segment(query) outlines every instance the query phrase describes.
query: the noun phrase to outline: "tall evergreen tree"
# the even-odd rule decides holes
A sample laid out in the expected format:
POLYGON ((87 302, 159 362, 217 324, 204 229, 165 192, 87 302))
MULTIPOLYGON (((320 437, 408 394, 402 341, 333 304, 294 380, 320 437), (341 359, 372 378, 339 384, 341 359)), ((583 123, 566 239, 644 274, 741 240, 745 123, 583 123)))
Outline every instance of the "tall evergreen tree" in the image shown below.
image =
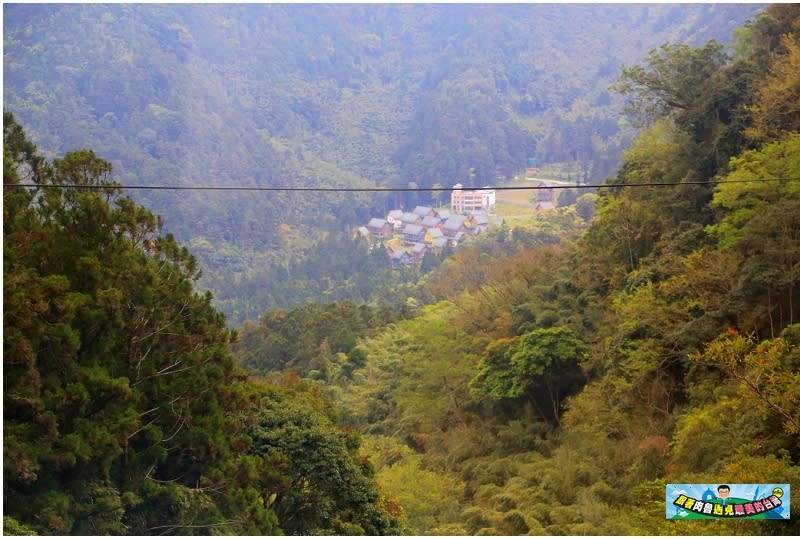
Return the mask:
MULTIPOLYGON (((111 166, 88 150, 72 152, 49 163, 39 157, 10 113, 4 114, 4 335, 3 352, 4 500, 9 529, 43 534, 280 534, 283 524, 267 502, 292 481, 280 470, 281 456, 257 452, 244 426, 259 413, 266 387, 251 382, 234 365, 229 346, 232 336, 221 313, 211 307, 211 296, 192 291, 199 272, 194 258, 169 235, 159 236, 154 216, 123 195, 110 177, 111 166)), ((393 530, 394 521, 371 496, 362 500, 370 509, 373 524, 362 528, 375 535, 393 530)), ((364 495, 371 487, 368 471, 356 467, 359 482, 340 486, 343 495, 364 495)), ((338 441, 337 426, 331 424, 319 443, 338 441)), ((361 518, 353 512, 340 517, 342 528, 354 532, 347 518, 361 518)), ((291 415, 309 420, 311 411, 291 415)))

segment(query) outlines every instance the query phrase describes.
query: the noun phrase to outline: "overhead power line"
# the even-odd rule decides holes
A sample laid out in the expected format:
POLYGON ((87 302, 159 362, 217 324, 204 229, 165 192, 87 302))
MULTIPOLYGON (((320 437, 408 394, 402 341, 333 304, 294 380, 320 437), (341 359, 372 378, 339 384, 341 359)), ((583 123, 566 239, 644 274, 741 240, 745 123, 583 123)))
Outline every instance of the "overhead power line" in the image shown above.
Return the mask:
MULTIPOLYGON (((337 193, 360 192, 429 192, 454 191, 453 187, 306 187, 263 187, 241 186, 179 186, 157 185, 124 185, 116 184, 94 185, 60 185, 36 183, 3 183, 4 188, 18 187, 29 188, 51 188, 94 189, 118 188, 124 190, 170 190, 193 191, 231 191, 294 192, 333 192, 337 193)), ((673 187, 691 185, 714 185, 724 183, 756 183, 800 181, 800 177, 788 177, 786 178, 765 178, 734 180, 720 180, 673 182, 640 182, 620 184, 550 184, 534 186, 504 186, 461 188, 465 191, 484 190, 506 191, 521 190, 614 188, 673 187)))

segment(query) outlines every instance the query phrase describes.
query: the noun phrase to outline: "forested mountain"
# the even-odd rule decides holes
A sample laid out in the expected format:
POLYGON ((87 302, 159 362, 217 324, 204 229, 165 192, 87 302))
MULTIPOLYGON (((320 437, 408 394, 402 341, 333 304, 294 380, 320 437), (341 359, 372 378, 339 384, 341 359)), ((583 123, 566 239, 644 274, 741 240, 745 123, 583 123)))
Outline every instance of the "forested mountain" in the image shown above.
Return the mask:
MULTIPOLYGON (((597 215, 587 229, 544 244, 531 231, 500 229, 459 250, 422 280, 427 305, 377 331, 352 314, 332 333, 323 313, 353 312, 347 305, 264 314, 258 326, 249 326, 234 350, 238 360, 267 371, 287 368, 327 386, 347 422, 365 435, 361 452, 375 464, 382 493, 400 508, 401 521, 417 534, 538 535, 798 535, 798 521, 665 520, 666 483, 796 483, 800 476, 800 200, 800 7, 773 5, 765 14, 737 31, 736 55, 726 58, 719 43, 664 46, 651 52, 646 62, 626 68, 616 86, 628 99, 629 110, 646 127, 623 156, 621 169, 598 194, 597 215), (348 349, 355 331, 363 335, 348 349), (290 351, 293 365, 280 359, 290 351)), ((795 515, 800 505, 792 498, 790 510, 795 515)))
MULTIPOLYGON (((798 4, 776 4, 737 30, 730 54, 717 41, 663 44, 622 69, 613 87, 641 130, 622 156, 621 166, 595 195, 595 213, 564 206, 512 226, 497 225, 406 284, 415 296, 389 306, 339 301, 321 263, 329 256, 337 279, 353 289, 369 287, 344 264, 348 255, 369 268, 369 258, 356 258, 345 237, 332 232, 309 253, 306 279, 331 292, 317 304, 270 310, 233 332, 209 295, 197 291, 200 263, 154 215, 121 190, 118 179, 132 180, 130 164, 117 168, 90 149, 42 155, 13 114, 4 112, 3 266, 3 498, 5 534, 356 535, 422 534, 503 535, 800 535, 798 520, 665 520, 666 483, 800 483, 800 14, 798 4)), ((208 21, 186 6, 76 6, 77 13, 111 10, 102 25, 147 13, 183 13, 197 24, 208 21)), ((299 268, 288 253, 313 243, 300 224, 280 223, 282 287, 299 268)), ((182 26, 168 55, 192 62, 195 46, 225 56, 192 27, 182 26)), ((370 6, 355 13, 405 13, 408 33, 428 25, 439 7, 370 6)), ((24 26, 11 40, 33 39, 36 19, 24 6, 13 6, 24 26)), ((324 74, 338 47, 316 43, 320 55, 303 57, 324 74)), ((209 13, 260 13, 255 7, 214 6, 209 13)), ((68 87, 41 87, 38 95, 67 100, 68 87)), ((311 10, 308 19, 331 33, 351 27, 315 19, 311 10)), ((268 151, 305 155, 300 144, 284 151, 271 143, 268 151)), ((62 6, 41 6, 56 21, 62 6)), ((454 36, 470 20, 452 19, 454 36)), ((279 8, 274 25, 292 22, 279 8)), ((318 138, 321 125, 297 132, 318 138)), ((86 24, 87 41, 103 34, 86 24)), ((800 506, 795 495, 788 509, 797 516, 800 506)), ((49 71, 44 57, 30 69, 49 71)), ((300 143, 276 135, 278 146, 300 143)), ((218 198, 206 198, 222 212, 218 198)))
MULTIPOLYGON (((126 185, 291 187, 420 186, 495 183, 497 175, 512 176, 533 155, 541 162, 576 161, 593 181, 601 181, 614 170, 620 150, 631 138, 620 117, 618 96, 607 88, 618 78, 620 65, 641 61, 646 51, 665 42, 699 44, 713 37, 726 42, 732 29, 757 12, 757 5, 202 5, 4 4, 4 109, 15 113, 46 157, 88 146, 115 165, 115 179, 126 185)), ((218 304, 235 324, 270 307, 286 307, 317 298, 325 289, 305 290, 312 277, 288 287, 274 284, 291 263, 302 273, 306 256, 330 230, 342 231, 396 206, 430 201, 426 195, 401 197, 359 194, 262 192, 256 193, 136 190, 129 195, 167 219, 165 227, 195 252, 218 304)), ((356 287, 329 290, 330 299, 371 300, 377 280, 361 293, 356 287)))

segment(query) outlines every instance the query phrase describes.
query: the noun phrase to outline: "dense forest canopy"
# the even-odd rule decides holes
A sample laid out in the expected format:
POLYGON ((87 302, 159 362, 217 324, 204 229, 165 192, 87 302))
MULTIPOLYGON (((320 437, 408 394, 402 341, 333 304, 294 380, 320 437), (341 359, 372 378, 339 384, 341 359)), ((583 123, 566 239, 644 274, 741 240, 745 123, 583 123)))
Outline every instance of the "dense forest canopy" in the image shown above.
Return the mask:
POLYGON ((795 113, 800 98, 796 65, 800 11, 796 5, 776 5, 738 31, 733 54, 714 41, 693 46, 670 43, 650 52, 646 62, 625 67, 616 85, 643 129, 623 156, 621 168, 598 193, 594 220, 584 229, 567 226, 570 209, 564 207, 547 219, 560 240, 554 242, 539 229, 500 228, 456 252, 420 281, 427 304, 375 331, 356 317, 333 333, 320 332, 321 315, 338 307, 266 313, 235 346, 236 357, 257 369, 285 369, 279 358, 288 352, 295 361, 289 368, 326 386, 348 422, 365 435, 363 451, 376 465, 378 482, 386 496, 401 504, 401 520, 417 534, 577 535, 582 534, 798 534, 794 521, 668 521, 664 511, 666 483, 792 483, 800 479, 800 378, 798 374, 800 254, 800 124, 795 113), (328 344, 350 342, 354 331, 363 332, 350 351, 328 344), (303 327, 318 340, 284 341, 289 334, 304 335, 303 327))
MULTIPOLYGON (((94 149, 41 153, 13 113, 4 113, 3 446, 4 534, 492 535, 799 535, 798 520, 665 520, 666 484, 800 483, 800 115, 800 6, 777 3, 736 30, 731 48, 716 40, 662 43, 621 68, 613 86, 640 130, 603 188, 533 217, 493 227, 423 271, 390 277, 399 294, 380 304, 349 301, 335 284, 368 291, 371 284, 350 270, 348 257, 384 278, 351 236, 332 232, 315 244, 298 221, 279 228, 282 255, 311 243, 307 264, 288 257, 271 270, 284 290, 300 273, 319 299, 313 304, 269 310, 234 332, 198 285, 201 265, 187 246, 119 186, 132 168, 117 168, 94 149)), ((331 36, 350 33, 352 24, 327 17, 336 7, 304 12, 325 39, 303 61, 319 74, 331 74, 335 63, 370 51, 380 57, 384 40, 432 47, 439 42, 421 30, 451 14, 446 31, 457 36, 498 13, 487 8, 371 6, 347 8, 366 18, 399 15, 393 32, 362 37, 362 46, 343 50, 331 36)), ((213 27, 238 47, 248 40, 232 14, 250 14, 252 33, 264 28, 255 7, 172 7, 78 6, 75 14, 105 13, 102 24, 134 24, 125 17, 184 15, 187 23, 147 37, 173 40, 169 54, 190 63, 199 49, 215 55, 213 27), (207 38, 192 25, 210 24, 207 38)), ((354 91, 373 75, 364 64, 354 63, 328 82, 354 91)), ((431 84, 448 99, 459 95, 450 78, 393 80, 391 69, 374 75, 399 85, 431 84)), ((296 131, 324 145, 325 109, 303 116, 310 129, 296 131)), ((33 11, 14 5, 22 30, 6 40, 35 40, 33 11)), ((631 13, 661 16, 665 31, 682 6, 638 6, 631 13)), ((268 150, 304 155, 284 132, 268 150)), ((272 24, 290 27, 292 9, 276 8, 272 24)), ((51 18, 66 16, 59 6, 41 6, 51 18)), ((315 99, 332 88, 317 80, 315 99)), ((423 59, 398 57, 395 67, 423 59)), ((784 510, 800 511, 796 495, 784 510)), ((484 86, 472 80, 479 104, 484 86)), ((522 19, 525 6, 507 8, 522 19)), ((49 70, 45 59, 30 70, 49 70)))
POLYGON ((225 534, 398 534, 398 522, 381 503, 369 465, 358 458, 359 436, 341 427, 327 397, 317 389, 292 379, 269 383, 254 379, 236 367, 228 347, 233 337, 209 297, 192 291, 198 272, 195 259, 168 234, 160 235, 154 215, 120 193, 119 185, 110 179, 111 165, 86 149, 49 161, 39 155, 11 114, 4 113, 4 222, 3 466, 4 532, 14 534, 96 535, 225 534), (35 189, 18 186, 28 181, 43 185, 35 189))
MULTIPOLYGON (((290 5, 4 4, 4 108, 18 117, 44 155, 51 158, 87 146, 114 164, 117 181, 125 185, 310 187, 330 187, 487 185, 517 173, 531 156, 540 162, 575 162, 590 180, 600 182, 611 174, 632 134, 620 117, 620 98, 609 90, 622 65, 640 61, 648 50, 665 42, 699 44, 712 37, 726 42, 732 29, 757 11, 756 5, 290 5)), ((129 195, 166 219, 165 228, 192 249, 205 273, 200 283, 214 292, 216 304, 237 324, 269 307, 285 308, 311 301, 326 291, 302 273, 307 259, 327 233, 357 226, 395 207, 432 203, 428 193, 405 197, 325 193, 214 193, 139 190, 129 195), (281 278, 288 264, 298 267, 287 286, 281 278)), ((395 297, 380 299, 382 276, 363 287, 334 287, 329 299, 396 301, 395 297)))

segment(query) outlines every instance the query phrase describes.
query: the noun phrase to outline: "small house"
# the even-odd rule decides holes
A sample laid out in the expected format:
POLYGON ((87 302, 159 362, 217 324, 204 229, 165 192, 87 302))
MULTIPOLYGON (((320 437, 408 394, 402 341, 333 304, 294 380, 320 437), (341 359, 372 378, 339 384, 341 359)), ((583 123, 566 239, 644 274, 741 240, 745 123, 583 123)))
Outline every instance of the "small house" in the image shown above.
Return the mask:
POLYGON ((412 213, 418 215, 423 218, 431 216, 435 216, 435 212, 432 208, 423 206, 416 206, 412 213))
POLYGON ((403 224, 401 218, 403 214, 402 210, 392 210, 388 212, 386 220, 393 226, 395 230, 401 229, 403 224))
POLYGON ((394 228, 389 222, 383 219, 376 218, 372 218, 367 225, 367 229, 368 229, 370 233, 379 238, 389 238, 392 236, 394 228))
POLYGON ((466 217, 461 215, 456 215, 451 217, 443 224, 442 231, 445 236, 451 239, 453 239, 457 233, 464 233, 466 229, 465 225, 466 217))
POLYGON ((441 226, 442 222, 440 218, 433 216, 426 216, 422 221, 420 225, 427 229, 436 228, 441 226))
POLYGON ((448 239, 442 236, 443 237, 437 238, 432 242, 431 249, 432 247, 433 251, 437 253, 441 253, 448 241, 448 239))
POLYGON ((553 186, 546 182, 540 182, 537 189, 536 194, 536 202, 552 202, 554 199, 554 190, 553 186))
POLYGON ((419 243, 424 241, 425 234, 425 230, 422 226, 418 225, 414 225, 410 224, 405 226, 403 234, 404 241, 406 244, 419 243))
POLYGON ((398 268, 402 266, 409 266, 412 262, 412 258, 410 254, 404 250, 398 249, 392 253, 390 258, 391 262, 393 268, 398 268))
POLYGON ((438 228, 432 228, 427 230, 425 235, 424 240, 427 244, 434 244, 439 239, 445 238, 443 232, 438 228))
POLYGON ((419 225, 422 221, 422 217, 414 213, 406 212, 401 215, 401 220, 404 227, 408 225, 419 225))
POLYGON ((478 234, 488 229, 489 224, 489 220, 488 216, 484 213, 479 212, 472 215, 471 219, 473 226, 470 232, 473 234, 478 234))

